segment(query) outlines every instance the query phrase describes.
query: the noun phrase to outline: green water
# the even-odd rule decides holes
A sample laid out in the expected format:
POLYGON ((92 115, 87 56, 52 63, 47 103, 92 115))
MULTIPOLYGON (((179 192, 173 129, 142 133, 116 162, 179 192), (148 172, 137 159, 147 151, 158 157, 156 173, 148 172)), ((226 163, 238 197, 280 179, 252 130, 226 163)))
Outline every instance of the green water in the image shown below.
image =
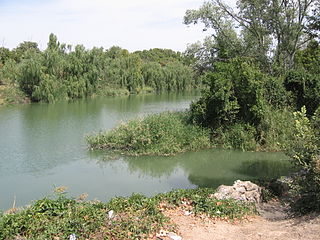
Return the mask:
POLYGON ((210 150, 182 154, 174 157, 125 157, 109 156, 101 152, 93 152, 88 150, 84 138, 86 134, 112 128, 120 122, 138 116, 170 110, 179 110, 186 109, 191 101, 195 99, 197 94, 167 94, 95 99, 49 104, 36 104, 4 107, 0 108, 0 209, 8 209, 16 198, 16 206, 22 206, 30 203, 34 200, 51 194, 55 186, 67 186, 69 195, 76 196, 86 192, 90 199, 98 199, 105 201, 115 196, 127 196, 135 192, 151 195, 177 188, 194 188, 198 186, 215 187, 221 184, 229 184, 238 179, 253 179, 264 177, 275 177, 287 173, 289 166, 285 156, 280 153, 246 153, 234 151, 210 150))

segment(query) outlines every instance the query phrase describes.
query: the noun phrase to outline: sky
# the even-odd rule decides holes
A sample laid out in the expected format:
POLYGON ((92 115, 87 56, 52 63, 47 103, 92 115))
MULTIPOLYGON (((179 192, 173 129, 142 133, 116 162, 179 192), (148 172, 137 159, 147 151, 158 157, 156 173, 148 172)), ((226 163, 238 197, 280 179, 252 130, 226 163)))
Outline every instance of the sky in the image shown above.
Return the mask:
MULTIPOLYGON (((208 34, 202 31, 203 26, 199 25, 187 26, 183 24, 183 18, 187 9, 196 9, 200 7, 204 1, 202 0, 0 0, 0 46, 12 49, 18 46, 18 44, 24 41, 30 41, 37 42, 41 50, 45 49, 47 45, 49 34, 54 32, 60 42, 73 45, 82 44, 87 48, 98 47, 104 47, 106 50, 112 46, 118 46, 133 51, 154 48, 167 48, 179 51, 184 51, 187 45, 203 39, 208 34)), ((232 3, 236 0, 226 0, 232 3)))

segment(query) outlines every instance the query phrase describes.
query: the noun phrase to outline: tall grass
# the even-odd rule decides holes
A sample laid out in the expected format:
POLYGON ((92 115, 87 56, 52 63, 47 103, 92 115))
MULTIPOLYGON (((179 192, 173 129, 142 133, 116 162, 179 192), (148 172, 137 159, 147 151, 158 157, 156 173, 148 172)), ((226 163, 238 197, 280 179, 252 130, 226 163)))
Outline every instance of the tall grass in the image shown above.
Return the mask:
POLYGON ((211 147, 210 136, 210 131, 201 127, 192 125, 187 122, 187 113, 179 112, 174 113, 170 112, 166 112, 160 114, 150 115, 144 118, 135 119, 125 123, 121 124, 116 128, 112 130, 87 137, 87 141, 92 149, 102 149, 118 151, 130 155, 171 155, 185 151, 202 149, 211 147))
POLYGON ((8 85, 0 85, 0 105, 13 104, 17 104, 26 103, 30 102, 30 101, 26 95, 16 86, 12 84, 8 85))
POLYGON ((213 141, 217 147, 218 146, 228 149, 238 149, 244 151, 285 151, 288 147, 290 143, 294 138, 294 127, 293 112, 288 109, 272 109, 271 107, 267 107, 264 115, 259 125, 255 126, 249 125, 251 124, 241 122, 217 128, 213 132, 213 141))

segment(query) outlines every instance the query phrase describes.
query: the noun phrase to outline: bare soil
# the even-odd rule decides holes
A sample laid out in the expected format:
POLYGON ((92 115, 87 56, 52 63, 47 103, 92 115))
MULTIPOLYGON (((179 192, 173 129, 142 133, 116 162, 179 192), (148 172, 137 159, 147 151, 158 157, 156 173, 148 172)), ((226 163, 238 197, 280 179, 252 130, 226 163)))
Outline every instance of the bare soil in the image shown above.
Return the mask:
MULTIPOLYGON (((196 217, 192 215, 186 216, 184 212, 178 209, 167 211, 164 213, 171 218, 173 222, 177 224, 178 228, 177 234, 182 237, 183 240, 296 240, 300 239, 307 240, 320 240, 320 216, 315 214, 301 217, 297 217, 291 216, 286 206, 282 206, 280 202, 272 202, 266 203, 258 205, 258 209, 260 216, 249 217, 241 221, 215 220, 202 217, 196 217)), ((157 239, 171 239, 158 237, 157 239)))

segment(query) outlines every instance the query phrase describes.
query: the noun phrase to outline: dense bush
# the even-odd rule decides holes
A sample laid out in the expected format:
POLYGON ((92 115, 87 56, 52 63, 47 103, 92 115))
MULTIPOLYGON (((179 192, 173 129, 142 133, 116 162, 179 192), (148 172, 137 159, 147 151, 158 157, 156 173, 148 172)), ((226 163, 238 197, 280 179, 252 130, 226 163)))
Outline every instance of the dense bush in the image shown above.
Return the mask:
MULTIPOLYGON (((286 149, 288 142, 292 140, 294 125, 292 121, 292 111, 290 104, 295 101, 293 95, 298 93, 296 90, 292 93, 287 92, 284 82, 285 78, 281 76, 275 77, 263 73, 251 62, 246 59, 237 58, 226 62, 216 63, 213 71, 207 73, 204 77, 204 83, 206 87, 200 99, 192 103, 190 109, 192 122, 212 129, 214 134, 213 139, 214 143, 227 148, 232 148, 244 150, 263 150, 280 151, 286 149)), ((314 107, 320 105, 317 102, 317 88, 310 88, 308 93, 304 94, 304 98, 310 95, 313 100, 309 105, 314 107)))
POLYGON ((239 121, 242 121, 256 126, 261 122, 266 108, 266 101, 264 96, 266 76, 250 63, 242 60, 243 59, 235 59, 228 63, 217 63, 213 72, 208 73, 205 77, 205 83, 207 87, 202 96, 199 100, 191 104, 191 118, 193 122, 215 129, 221 126, 229 125, 239 121))
POLYGON ((292 70, 287 73, 285 81, 285 85, 286 89, 290 92, 293 97, 294 103, 297 110, 300 110, 302 106, 306 106, 307 112, 310 117, 316 110, 320 104, 320 44, 315 41, 311 41, 306 48, 297 52, 295 59, 295 66, 292 70))
POLYGON ((292 110, 288 107, 283 107, 275 110, 272 106, 268 106, 266 111, 264 117, 259 126, 256 127, 256 131, 259 133, 257 137, 258 144, 261 150, 272 151, 283 151, 287 149, 288 145, 294 137, 294 122, 292 121, 293 115, 292 110))
POLYGON ((306 71, 302 69, 303 70, 293 70, 288 73, 286 77, 285 84, 286 89, 291 92, 293 97, 296 109, 300 109, 302 106, 306 106, 307 112, 310 115, 312 115, 320 104, 320 74, 316 73, 311 73, 306 71))
POLYGON ((297 200, 293 202, 293 207, 300 212, 304 213, 312 211, 320 211, 320 145, 319 124, 320 120, 319 115, 319 107, 311 121, 307 118, 305 106, 300 111, 295 113, 295 139, 292 141, 289 153, 294 164, 301 170, 298 175, 294 178, 294 182, 297 196, 297 200))
POLYGON ((238 149, 244 151, 254 151, 258 149, 258 144, 255 138, 256 138, 256 129, 252 126, 248 124, 238 123, 235 124, 224 128, 221 127, 217 129, 214 133, 216 137, 214 140, 215 143, 224 148, 231 149, 238 149))
POLYGON ((210 131, 187 123, 186 113, 170 113, 168 112, 155 115, 151 115, 141 119, 136 119, 122 124, 116 128, 110 131, 87 137, 87 140, 91 147, 95 149, 103 149, 119 151, 132 155, 170 155, 189 150, 196 150, 210 147, 210 131))

